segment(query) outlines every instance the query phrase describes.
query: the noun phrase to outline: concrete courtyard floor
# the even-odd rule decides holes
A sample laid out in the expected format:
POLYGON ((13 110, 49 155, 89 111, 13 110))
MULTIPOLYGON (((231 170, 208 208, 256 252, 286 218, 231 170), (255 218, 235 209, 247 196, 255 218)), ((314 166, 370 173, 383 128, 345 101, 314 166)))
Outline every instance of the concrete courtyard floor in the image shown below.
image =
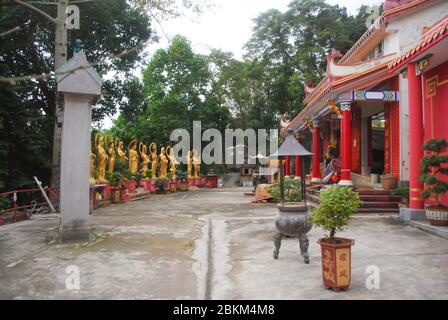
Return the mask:
POLYGON ((298 253, 298 240, 284 239, 278 261, 272 259, 273 244, 272 237, 275 231, 274 220, 277 210, 274 204, 253 204, 250 197, 244 196, 241 188, 215 190, 202 190, 166 195, 156 195, 141 201, 99 209, 91 216, 95 240, 87 243, 75 244, 60 244, 54 240, 59 218, 49 216, 0 227, 0 299, 306 299, 448 299, 448 241, 403 224, 387 216, 358 216, 353 219, 348 229, 339 234, 357 240, 352 253, 352 284, 349 291, 336 293, 323 288, 321 276, 320 249, 316 241, 325 233, 316 227, 309 233, 311 264, 306 266, 298 253), (80 290, 66 289, 67 266, 78 266, 80 274, 80 290), (366 288, 368 266, 377 266, 380 271, 380 290, 370 290, 366 288))

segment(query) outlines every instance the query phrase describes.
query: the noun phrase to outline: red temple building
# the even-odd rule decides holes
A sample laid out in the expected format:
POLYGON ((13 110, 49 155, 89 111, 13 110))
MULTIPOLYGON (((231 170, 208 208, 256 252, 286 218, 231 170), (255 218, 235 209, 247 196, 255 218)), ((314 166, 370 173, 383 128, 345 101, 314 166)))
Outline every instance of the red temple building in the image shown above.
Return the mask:
MULTIPOLYGON (((319 84, 315 85, 310 81, 305 84, 305 108, 295 118, 282 128, 283 132, 288 128, 293 128, 299 135, 312 134, 312 181, 317 183, 321 181, 326 160, 331 152, 340 161, 341 185, 355 185, 370 173, 391 174, 401 186, 410 186, 410 208, 401 211, 404 219, 424 219, 424 201, 420 194, 424 187, 419 180, 419 170, 423 143, 434 138, 448 138, 448 0, 390 0, 385 2, 383 13, 344 56, 334 49, 328 57, 326 75, 319 84)), ((448 206, 448 197, 444 197, 443 203, 448 206)))

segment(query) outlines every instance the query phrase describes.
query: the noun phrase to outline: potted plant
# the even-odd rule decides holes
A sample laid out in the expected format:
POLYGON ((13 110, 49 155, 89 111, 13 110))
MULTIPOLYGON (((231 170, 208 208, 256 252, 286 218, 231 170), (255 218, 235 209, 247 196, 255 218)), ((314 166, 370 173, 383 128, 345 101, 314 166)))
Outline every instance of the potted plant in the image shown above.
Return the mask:
POLYGON ((380 180, 383 188, 385 190, 392 190, 396 188, 397 184, 397 182, 395 178, 392 174, 384 174, 380 176, 380 180))
POLYGON ((402 207, 403 207, 407 208, 409 205, 410 193, 410 189, 407 187, 402 187, 394 190, 390 193, 394 196, 400 196, 402 201, 402 207))
POLYGON ((320 206, 314 210, 310 218, 315 225, 321 227, 325 230, 330 232, 328 237, 319 239, 318 243, 321 245, 322 267, 323 282, 325 287, 338 291, 349 288, 351 276, 351 248, 354 244, 354 240, 336 237, 336 232, 345 228, 352 216, 357 210, 361 203, 358 193, 354 191, 349 187, 335 186, 325 190, 320 193, 320 206))
POLYGON ((156 181, 155 185, 158 193, 165 193, 169 191, 170 191, 170 180, 166 178, 160 178, 156 181))
POLYGON ((178 176, 178 180, 180 183, 180 184, 179 188, 181 192, 183 192, 188 191, 189 187, 189 183, 187 178, 187 174, 185 173, 179 173, 178 176))
POLYGON ((140 193, 144 192, 144 186, 142 180, 144 177, 144 175, 140 172, 139 172, 134 176, 137 186, 137 192, 140 193))
POLYGON ((441 226, 448 226, 448 207, 442 205, 442 198, 448 191, 448 141, 444 139, 433 139, 423 145, 423 148, 428 154, 422 158, 420 172, 421 170, 421 181, 425 183, 425 189, 422 193, 423 198, 427 200, 431 198, 436 206, 426 206, 426 216, 432 225, 441 226))
POLYGON ((109 182, 111 186, 111 199, 112 203, 119 203, 121 198, 120 197, 120 190, 122 178, 121 174, 117 172, 115 172, 110 174, 109 178, 109 182))
POLYGON ((129 171, 127 171, 125 177, 126 179, 122 181, 122 184, 127 188, 130 193, 136 193, 137 182, 134 179, 134 175, 129 171))

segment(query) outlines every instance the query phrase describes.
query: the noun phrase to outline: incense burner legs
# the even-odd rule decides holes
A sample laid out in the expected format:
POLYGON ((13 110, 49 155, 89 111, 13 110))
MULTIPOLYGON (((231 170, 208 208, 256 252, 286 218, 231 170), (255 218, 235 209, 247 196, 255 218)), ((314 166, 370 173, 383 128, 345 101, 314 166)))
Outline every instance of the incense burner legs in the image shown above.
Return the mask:
POLYGON ((276 227, 278 231, 273 237, 274 245, 274 250, 273 255, 274 259, 278 259, 282 240, 284 236, 295 237, 299 238, 299 245, 300 253, 304 260, 305 264, 309 264, 310 262, 308 250, 309 245, 309 241, 307 234, 312 228, 312 223, 308 220, 309 212, 309 207, 302 204, 289 204, 285 206, 279 206, 280 211, 275 221, 276 227))

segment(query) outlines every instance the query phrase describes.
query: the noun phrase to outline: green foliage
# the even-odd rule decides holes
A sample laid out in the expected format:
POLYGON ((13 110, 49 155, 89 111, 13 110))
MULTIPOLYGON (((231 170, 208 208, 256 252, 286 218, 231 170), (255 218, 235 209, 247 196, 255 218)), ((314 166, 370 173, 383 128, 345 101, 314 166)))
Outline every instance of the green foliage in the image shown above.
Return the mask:
POLYGON ((428 154, 422 158, 420 170, 421 174, 420 179, 427 187, 422 193, 423 199, 428 199, 433 195, 434 195, 439 206, 440 204, 441 196, 448 192, 448 183, 446 180, 448 173, 448 141, 444 139, 433 139, 423 145, 423 148, 428 154))
POLYGON ((122 181, 123 180, 122 176, 119 172, 115 172, 110 175, 110 176, 107 180, 109 181, 110 185, 114 187, 118 187, 122 181))
MULTIPOLYGON (((0 191, 34 186, 33 176, 38 176, 45 185, 49 184, 51 171, 53 135, 56 116, 55 108, 56 86, 54 79, 18 82, 13 84, 0 82, 0 191)), ((126 97, 128 89, 125 85, 137 64, 143 59, 143 48, 138 48, 139 43, 148 40, 153 35, 148 15, 130 5, 126 0, 102 0, 77 4, 81 11, 81 19, 80 30, 68 30, 68 59, 72 56, 75 39, 81 39, 88 61, 96 63, 94 67, 101 75, 112 70, 115 74, 103 83, 101 99, 93 108, 93 121, 100 121, 106 116, 115 114, 117 105, 126 97), (111 55, 134 47, 138 49, 118 59, 106 59, 111 55)), ((5 31, 18 26, 22 27, 19 32, 12 33, 0 39, 0 76, 7 77, 25 76, 37 74, 47 74, 54 70, 54 26, 40 15, 10 1, 0 1, 0 31, 5 31)), ((52 15, 55 15, 55 6, 38 4, 36 6, 52 15)))
MULTIPOLYGON (((295 179, 291 178, 284 178, 284 198, 285 202, 298 202, 302 201, 302 197, 301 184, 300 180, 295 179)), ((269 188, 269 192, 276 202, 280 202, 281 200, 280 188, 280 184, 281 183, 277 182, 269 188)))
POLYGON ((315 225, 321 227, 325 230, 330 231, 330 237, 333 241, 334 239, 336 231, 343 230, 348 223, 352 216, 357 210, 361 204, 361 203, 358 193, 348 187, 336 186, 326 189, 320 193, 320 206, 312 211, 313 213, 310 218, 315 225))
POLYGON ((399 196, 406 199, 407 201, 408 202, 409 202, 410 196, 410 191, 409 187, 402 187, 391 191, 392 195, 399 196))

